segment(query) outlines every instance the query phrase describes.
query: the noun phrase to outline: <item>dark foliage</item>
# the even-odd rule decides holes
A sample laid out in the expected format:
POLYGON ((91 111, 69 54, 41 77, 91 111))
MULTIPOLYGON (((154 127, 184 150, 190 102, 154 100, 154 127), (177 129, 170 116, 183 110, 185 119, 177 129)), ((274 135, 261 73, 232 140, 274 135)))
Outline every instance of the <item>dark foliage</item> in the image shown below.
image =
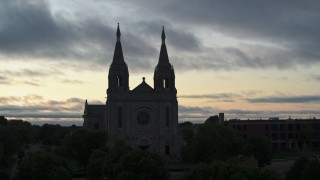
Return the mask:
POLYGON ((212 162, 213 160, 224 159, 231 156, 236 156, 238 153, 239 142, 237 136, 232 128, 216 124, 207 123, 198 128, 198 132, 193 138, 189 140, 187 144, 182 148, 182 156, 184 161, 189 163, 206 162, 212 162))
POLYGON ((195 165, 186 173, 184 179, 187 180, 217 180, 244 180, 280 180, 281 178, 273 171, 269 169, 260 169, 256 166, 248 165, 244 164, 240 164, 235 161, 230 160, 226 161, 214 161, 209 164, 203 163, 195 165))
POLYGON ((104 130, 92 130, 82 129, 76 131, 70 135, 67 136, 63 144, 63 149, 61 153, 69 157, 70 158, 72 158, 76 159, 84 168, 87 164, 90 156, 93 151, 105 147, 107 140, 107 132, 104 130))
POLYGON ((271 142, 266 138, 262 136, 255 136, 246 140, 242 148, 242 153, 248 157, 253 156, 258 162, 259 167, 261 167, 270 163, 272 159, 272 151, 271 142))
POLYGON ((300 157, 302 158, 297 159, 293 165, 290 168, 286 174, 285 180, 319 180, 320 178, 320 164, 319 160, 310 160, 304 157, 300 157))
POLYGON ((168 179, 168 169, 165 163, 159 155, 143 151, 135 150, 123 143, 124 142, 118 141, 109 152, 105 152, 98 150, 93 153, 90 158, 89 164, 87 170, 87 174, 89 179, 98 179, 102 177, 106 177, 111 179, 122 180, 150 180, 148 179, 159 180, 168 179))
POLYGON ((69 132, 69 128, 58 125, 44 124, 45 125, 41 126, 39 131, 38 138, 43 144, 48 145, 52 145, 57 144, 62 141, 69 132))
POLYGON ((100 150, 98 149, 91 154, 87 168, 87 175, 88 179, 93 179, 91 180, 98 179, 102 179, 103 177, 103 175, 102 168, 107 161, 108 159, 107 160, 108 153, 100 150))
POLYGON ((12 131, 9 127, 5 126, 0 126, 0 145, 2 157, 7 157, 12 155, 18 152, 19 148, 22 146, 19 142, 17 137, 14 131, 12 131))
POLYGON ((10 178, 10 174, 8 169, 4 168, 0 168, 0 174, 1 180, 9 180, 10 178))
POLYGON ((4 116, 0 116, 0 126, 7 126, 8 121, 4 116))
POLYGON ((21 180, 54 180, 58 179, 61 180, 65 179, 69 179, 71 178, 66 161, 63 159, 45 151, 38 151, 22 162, 20 166, 19 170, 16 176, 16 179, 21 180))

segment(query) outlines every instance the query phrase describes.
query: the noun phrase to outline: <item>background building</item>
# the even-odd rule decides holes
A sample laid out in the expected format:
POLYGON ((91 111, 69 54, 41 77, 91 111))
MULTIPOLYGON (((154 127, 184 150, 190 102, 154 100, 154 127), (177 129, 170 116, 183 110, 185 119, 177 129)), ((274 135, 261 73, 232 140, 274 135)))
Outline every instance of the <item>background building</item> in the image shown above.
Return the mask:
POLYGON ((279 118, 271 118, 268 120, 234 120, 224 121, 225 125, 233 127, 237 131, 238 137, 244 140, 253 136, 259 135, 267 137, 272 142, 272 146, 274 150, 284 150, 297 149, 301 150, 304 145, 312 149, 320 149, 320 123, 319 119, 293 119, 279 120, 279 118))

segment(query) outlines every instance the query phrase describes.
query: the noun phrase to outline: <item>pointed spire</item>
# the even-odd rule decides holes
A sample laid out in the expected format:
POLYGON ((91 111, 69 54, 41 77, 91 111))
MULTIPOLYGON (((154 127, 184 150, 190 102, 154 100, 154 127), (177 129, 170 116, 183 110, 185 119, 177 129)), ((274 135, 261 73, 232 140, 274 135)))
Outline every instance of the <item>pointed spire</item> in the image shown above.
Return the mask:
POLYGON ((85 116, 87 113, 88 103, 86 98, 85 104, 84 113, 85 116))
POLYGON ((119 22, 118 24, 116 36, 117 36, 117 41, 120 41, 121 32, 120 31, 119 22))
POLYGON ((162 44, 165 44, 165 40, 166 36, 165 38, 164 26, 161 27, 163 27, 162 30, 162 35, 161 36, 162 40, 162 44))
POLYGON ((122 48, 120 40, 120 38, 121 34, 119 24, 118 22, 117 33, 116 31, 117 40, 114 53, 113 61, 112 63, 120 64, 124 63, 124 60, 122 48))
POLYGON ((166 46, 165 41, 166 36, 165 38, 164 26, 161 27, 163 27, 162 30, 162 36, 161 34, 162 43, 160 51, 159 60, 158 65, 163 66, 170 65, 168 55, 166 46))

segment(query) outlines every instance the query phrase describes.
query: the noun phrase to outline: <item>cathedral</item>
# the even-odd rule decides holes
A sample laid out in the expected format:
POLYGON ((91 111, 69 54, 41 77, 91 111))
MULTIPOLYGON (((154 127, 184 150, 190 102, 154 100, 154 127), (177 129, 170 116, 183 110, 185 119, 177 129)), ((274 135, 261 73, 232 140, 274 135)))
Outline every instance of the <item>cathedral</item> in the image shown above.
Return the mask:
POLYGON ((153 88, 145 82, 144 76, 141 83, 131 91, 129 87, 129 74, 128 67, 124 59, 120 37, 121 37, 119 23, 116 34, 117 38, 112 62, 109 69, 108 79, 107 100, 105 105, 90 105, 86 100, 83 118, 85 128, 94 129, 107 129, 109 136, 108 144, 112 145, 116 140, 120 139, 129 145, 137 149, 153 152, 176 159, 180 157, 180 141, 178 129, 178 112, 177 91, 175 85, 175 76, 174 69, 169 60, 165 40, 166 38, 163 26, 161 37, 162 41, 158 63, 155 68, 153 77, 154 83, 153 88))

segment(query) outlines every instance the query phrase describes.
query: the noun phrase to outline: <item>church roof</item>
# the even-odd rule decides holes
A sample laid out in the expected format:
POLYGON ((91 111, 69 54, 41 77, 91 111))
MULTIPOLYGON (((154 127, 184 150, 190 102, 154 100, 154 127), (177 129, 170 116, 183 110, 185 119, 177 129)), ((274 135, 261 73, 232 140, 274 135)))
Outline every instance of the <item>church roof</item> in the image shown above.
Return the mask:
POLYGON ((154 92, 154 89, 145 82, 145 78, 143 78, 143 80, 137 87, 132 90, 132 92, 154 92))
POLYGON ((90 115, 104 115, 106 110, 106 105, 92 105, 86 104, 86 110, 85 114, 90 115))

